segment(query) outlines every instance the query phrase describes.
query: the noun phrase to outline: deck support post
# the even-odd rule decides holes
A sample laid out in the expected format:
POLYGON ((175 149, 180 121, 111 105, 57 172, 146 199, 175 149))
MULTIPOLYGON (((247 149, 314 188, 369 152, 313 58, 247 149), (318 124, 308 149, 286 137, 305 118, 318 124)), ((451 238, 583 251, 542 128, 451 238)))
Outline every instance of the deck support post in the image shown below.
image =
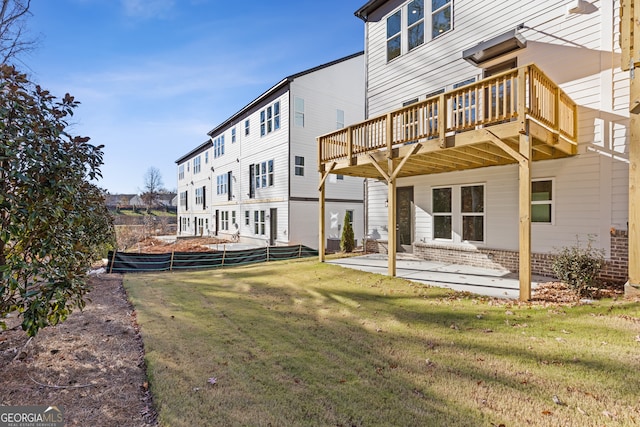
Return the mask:
POLYGON ((631 103, 629 108, 630 114, 630 135, 628 140, 629 158, 629 211, 628 234, 628 282, 625 288, 625 293, 630 294, 640 294, 640 101, 640 66, 636 66, 631 70, 630 89, 630 97, 631 103))
POLYGON ((387 185, 388 189, 387 203, 388 211, 388 275, 394 277, 396 276, 396 256, 397 252, 396 243, 397 236, 396 221, 396 178, 392 177, 393 173, 393 160, 388 158, 388 174, 390 178, 387 185))
POLYGON ((527 73, 526 69, 520 68, 518 78, 518 117, 520 124, 519 147, 519 155, 518 159, 519 169, 519 299, 522 301, 527 301, 531 299, 531 164, 533 159, 532 154, 532 146, 527 117, 526 91, 527 73))
POLYGON ((522 301, 527 301, 531 299, 531 155, 532 153, 529 135, 520 135, 520 154, 527 158, 519 162, 519 284, 519 299, 522 301))
POLYGON ((324 164, 319 163, 320 184, 319 185, 319 234, 318 250, 319 254, 319 262, 325 262, 325 183, 328 176, 335 167, 337 162, 332 162, 326 170, 324 164))
POLYGON ((319 187, 319 239, 318 246, 319 262, 325 262, 325 187, 323 178, 323 174, 324 173, 320 172, 320 179, 321 183, 319 187))

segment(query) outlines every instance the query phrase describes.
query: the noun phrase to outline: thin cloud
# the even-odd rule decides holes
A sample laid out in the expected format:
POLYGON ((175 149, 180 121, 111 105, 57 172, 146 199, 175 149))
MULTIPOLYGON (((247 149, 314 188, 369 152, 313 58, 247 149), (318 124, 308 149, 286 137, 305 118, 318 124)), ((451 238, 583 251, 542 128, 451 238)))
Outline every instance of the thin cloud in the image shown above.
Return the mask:
POLYGON ((175 4, 175 0, 121 0, 121 4, 126 15, 130 17, 143 19, 162 18, 166 17, 173 8, 175 4))

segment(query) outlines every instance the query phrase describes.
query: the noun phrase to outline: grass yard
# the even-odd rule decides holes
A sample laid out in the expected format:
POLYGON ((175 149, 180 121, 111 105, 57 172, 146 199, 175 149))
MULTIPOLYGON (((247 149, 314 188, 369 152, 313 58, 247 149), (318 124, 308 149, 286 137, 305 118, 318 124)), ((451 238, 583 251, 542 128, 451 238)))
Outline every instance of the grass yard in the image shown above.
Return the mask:
POLYGON ((149 379, 161 426, 301 426, 640 426, 640 306, 639 302, 604 300, 591 305, 571 307, 522 304, 483 298, 348 269, 307 259, 194 272, 126 275, 124 284, 136 309, 145 348, 149 379))

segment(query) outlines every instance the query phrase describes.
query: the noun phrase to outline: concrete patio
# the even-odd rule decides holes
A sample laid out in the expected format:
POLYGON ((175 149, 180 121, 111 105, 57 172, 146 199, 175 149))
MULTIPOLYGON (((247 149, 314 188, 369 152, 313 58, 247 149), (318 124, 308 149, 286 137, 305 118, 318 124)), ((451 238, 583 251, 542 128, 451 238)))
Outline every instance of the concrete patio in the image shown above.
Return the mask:
MULTIPOLYGON (((518 275, 505 270, 497 270, 454 264, 448 264, 420 259, 410 254, 398 253, 396 260, 396 273, 397 277, 425 284, 499 298, 517 299, 519 295, 519 282, 518 275)), ((325 262, 333 264, 368 272, 387 275, 387 256, 383 254, 369 254, 360 256, 328 260, 325 262)), ((532 289, 534 290, 538 284, 555 280, 551 278, 540 276, 532 276, 532 289)))

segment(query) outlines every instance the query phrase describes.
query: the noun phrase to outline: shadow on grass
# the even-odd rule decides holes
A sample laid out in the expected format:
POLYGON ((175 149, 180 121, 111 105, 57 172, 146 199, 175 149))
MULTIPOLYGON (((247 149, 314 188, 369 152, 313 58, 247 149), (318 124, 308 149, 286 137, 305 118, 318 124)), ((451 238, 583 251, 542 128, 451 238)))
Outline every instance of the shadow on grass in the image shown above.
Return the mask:
POLYGON ((526 350, 521 340, 508 341, 515 333, 502 323, 499 313, 485 306, 475 310, 465 310, 448 301, 451 290, 423 290, 404 281, 305 261, 242 267, 206 272, 154 275, 152 280, 138 281, 136 276, 127 285, 139 312, 154 394, 160 405, 160 415, 167 425, 182 425, 176 407, 187 407, 194 418, 183 421, 197 424, 205 421, 233 425, 249 424, 362 425, 476 425, 518 420, 518 410, 508 416, 499 408, 487 407, 479 397, 489 385, 538 416, 549 391, 548 383, 560 383, 562 375, 557 373, 541 380, 531 380, 530 376, 508 371, 509 367, 535 371, 543 361, 551 361, 587 377, 592 373, 608 372, 615 395, 624 396, 628 386, 637 389, 636 368, 612 359, 608 361, 584 356, 578 361, 553 349, 526 350), (503 342, 483 337, 485 333, 504 335, 503 342), (208 387, 205 379, 216 374, 216 385, 208 387), (486 318, 478 319, 476 313, 482 309, 490 311, 486 318), (489 324, 496 332, 485 332, 489 324), (508 366, 496 369, 496 363, 508 366))

